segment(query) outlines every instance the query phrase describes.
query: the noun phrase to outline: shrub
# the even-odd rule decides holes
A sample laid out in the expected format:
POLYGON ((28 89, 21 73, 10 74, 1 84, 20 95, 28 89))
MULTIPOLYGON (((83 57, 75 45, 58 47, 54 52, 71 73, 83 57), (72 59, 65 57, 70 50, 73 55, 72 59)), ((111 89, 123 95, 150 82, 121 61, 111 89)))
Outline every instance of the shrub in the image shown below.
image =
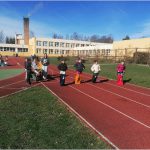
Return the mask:
POLYGON ((148 63, 150 58, 149 57, 149 53, 145 52, 135 52, 133 56, 133 59, 135 63, 140 64, 147 64, 148 63))

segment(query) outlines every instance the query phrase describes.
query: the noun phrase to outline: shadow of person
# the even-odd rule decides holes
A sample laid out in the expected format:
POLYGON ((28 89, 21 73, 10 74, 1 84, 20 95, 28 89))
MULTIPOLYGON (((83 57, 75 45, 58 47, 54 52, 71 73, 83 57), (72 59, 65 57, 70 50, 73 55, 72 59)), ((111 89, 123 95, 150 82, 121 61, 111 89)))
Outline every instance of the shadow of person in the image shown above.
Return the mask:
POLYGON ((127 79, 122 81, 125 83, 127 83, 131 81, 131 78, 127 79))
POLYGON ((102 79, 104 80, 100 80, 99 83, 108 82, 110 80, 108 79, 102 79))
POLYGON ((65 86, 71 85, 76 83, 73 81, 69 83, 65 83, 65 86))
POLYGON ((80 82, 82 83, 87 83, 92 81, 90 78, 89 80, 83 81, 80 82))

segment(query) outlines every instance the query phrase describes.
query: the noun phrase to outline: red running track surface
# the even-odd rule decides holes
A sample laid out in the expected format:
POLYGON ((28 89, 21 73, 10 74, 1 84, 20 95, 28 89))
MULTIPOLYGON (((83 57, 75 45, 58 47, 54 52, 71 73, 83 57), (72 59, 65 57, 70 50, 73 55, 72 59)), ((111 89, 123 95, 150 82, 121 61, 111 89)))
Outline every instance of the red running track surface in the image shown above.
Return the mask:
MULTIPOLYGON (((80 85, 73 85, 74 75, 74 71, 70 70, 67 72, 68 76, 66 78, 66 83, 69 86, 59 87, 59 79, 57 76, 54 80, 46 82, 41 83, 54 94, 61 99, 63 103, 64 103, 82 120, 99 134, 103 138, 110 144, 115 148, 126 149, 149 149, 150 147, 150 89, 136 86, 130 84, 126 84, 122 87, 117 86, 115 81, 111 80, 107 81, 102 78, 100 78, 102 82, 94 84, 88 81, 92 76, 84 72, 81 78, 85 81, 80 85)), ((24 90, 29 87, 24 80, 24 74, 5 80, 0 80, 0 97, 19 91, 24 90)), ((58 76, 59 72, 55 66, 49 66, 49 73, 58 76)), ((38 85, 35 82, 33 85, 34 86, 38 85)))

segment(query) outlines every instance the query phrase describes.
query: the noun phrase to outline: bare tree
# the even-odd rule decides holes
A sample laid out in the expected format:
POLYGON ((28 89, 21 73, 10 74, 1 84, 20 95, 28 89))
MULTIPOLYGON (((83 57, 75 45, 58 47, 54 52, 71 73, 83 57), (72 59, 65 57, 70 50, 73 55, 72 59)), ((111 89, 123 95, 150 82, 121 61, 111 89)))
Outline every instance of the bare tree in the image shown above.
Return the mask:
POLYGON ((5 42, 8 44, 15 44, 15 37, 10 37, 6 36, 5 42))
POLYGON ((31 29, 30 34, 30 38, 36 37, 35 36, 35 35, 33 31, 31 29))
POLYGON ((0 43, 4 43, 5 41, 5 37, 3 31, 1 29, 0 34, 0 43))
POLYGON ((108 36, 105 35, 101 36, 94 34, 96 35, 92 35, 90 38, 90 41, 93 42, 106 43, 112 43, 113 41, 113 39, 111 35, 106 35, 108 36))

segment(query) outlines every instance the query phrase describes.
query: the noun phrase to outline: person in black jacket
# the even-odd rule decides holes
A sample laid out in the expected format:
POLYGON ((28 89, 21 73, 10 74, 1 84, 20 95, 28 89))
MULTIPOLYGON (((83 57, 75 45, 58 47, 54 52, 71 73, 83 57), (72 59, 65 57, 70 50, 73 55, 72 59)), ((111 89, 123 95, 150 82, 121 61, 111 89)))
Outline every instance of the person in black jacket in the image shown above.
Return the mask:
POLYGON ((79 59, 74 66, 76 69, 75 82, 75 84, 80 84, 81 82, 81 74, 85 68, 84 64, 83 64, 81 59, 79 59))
POLYGON ((25 65, 26 73, 26 79, 27 83, 31 85, 31 82, 30 77, 31 79, 32 70, 31 59, 29 58, 27 58, 24 64, 25 65))
POLYGON ((64 86, 65 84, 66 70, 68 69, 67 65, 64 60, 61 60, 61 62, 58 66, 58 68, 60 71, 60 86, 64 86))

